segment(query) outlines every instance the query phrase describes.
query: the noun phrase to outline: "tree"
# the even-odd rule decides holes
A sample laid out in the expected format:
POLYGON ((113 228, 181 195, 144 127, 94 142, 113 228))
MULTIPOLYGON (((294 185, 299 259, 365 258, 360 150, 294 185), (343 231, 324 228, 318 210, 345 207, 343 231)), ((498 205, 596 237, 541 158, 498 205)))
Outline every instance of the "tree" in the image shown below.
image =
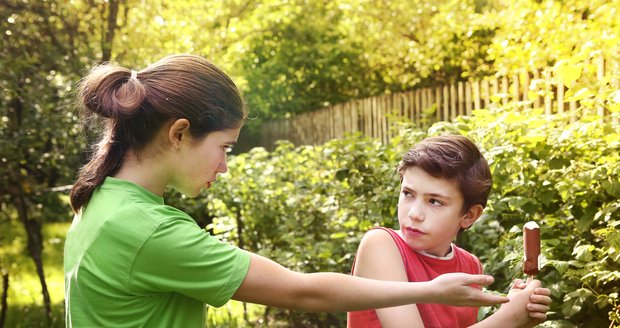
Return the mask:
POLYGON ((0 101, 0 155, 2 163, 0 175, 0 204, 3 220, 18 219, 26 230, 28 254, 33 259, 42 288, 42 294, 49 324, 51 317, 51 303, 43 269, 42 251, 43 247, 42 224, 50 220, 60 220, 70 216, 65 196, 57 191, 59 186, 70 184, 83 155, 78 146, 84 140, 79 136, 78 115, 73 109, 73 86, 86 66, 99 55, 100 60, 108 60, 111 52, 110 44, 116 30, 114 13, 122 2, 113 0, 99 3, 88 3, 3 1, 0 5, 0 23, 3 31, 0 61, 0 80, 4 93, 0 101), (107 24, 99 53, 93 42, 98 27, 88 23, 97 20, 83 20, 96 15, 108 16, 107 24))

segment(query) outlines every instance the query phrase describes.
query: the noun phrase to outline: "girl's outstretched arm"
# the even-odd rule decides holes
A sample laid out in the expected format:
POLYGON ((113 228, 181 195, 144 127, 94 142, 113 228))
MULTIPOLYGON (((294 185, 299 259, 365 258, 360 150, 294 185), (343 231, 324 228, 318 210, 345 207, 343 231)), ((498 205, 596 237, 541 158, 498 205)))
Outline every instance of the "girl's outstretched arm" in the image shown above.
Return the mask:
POLYGON ((232 298, 237 300, 296 310, 315 312, 336 312, 388 307, 414 303, 437 303, 461 306, 488 306, 507 302, 509 298, 485 293, 468 285, 472 284, 487 285, 493 283, 493 278, 486 275, 472 275, 461 273, 445 274, 431 281, 415 283, 373 280, 336 273, 300 273, 289 270, 273 261, 252 253, 248 274, 232 298))

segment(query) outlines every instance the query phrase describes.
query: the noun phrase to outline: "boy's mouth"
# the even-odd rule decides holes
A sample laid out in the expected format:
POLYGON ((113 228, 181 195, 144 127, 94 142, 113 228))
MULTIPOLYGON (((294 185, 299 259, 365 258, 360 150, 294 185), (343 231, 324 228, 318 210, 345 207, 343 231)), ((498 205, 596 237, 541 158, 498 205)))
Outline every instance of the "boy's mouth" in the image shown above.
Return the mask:
POLYGON ((410 227, 406 227, 405 229, 407 234, 408 235, 412 237, 417 237, 421 236, 425 234, 422 230, 415 228, 410 227))

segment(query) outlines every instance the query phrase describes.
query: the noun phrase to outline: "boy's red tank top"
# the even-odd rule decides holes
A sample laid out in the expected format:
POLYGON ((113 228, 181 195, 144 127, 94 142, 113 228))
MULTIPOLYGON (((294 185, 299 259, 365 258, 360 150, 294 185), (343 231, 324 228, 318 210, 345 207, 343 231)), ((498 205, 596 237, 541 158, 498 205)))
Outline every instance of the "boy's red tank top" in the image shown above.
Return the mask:
MULTIPOLYGON (((392 237, 399 250, 410 282, 421 282, 431 280, 438 276, 446 273, 459 272, 478 274, 482 274, 482 265, 476 256, 454 245, 453 246, 454 256, 450 259, 439 259, 423 255, 409 248, 404 239, 394 230, 386 228, 376 228, 388 232, 392 237)), ((416 304, 425 328, 467 327, 477 323, 478 307, 458 307, 439 304, 416 304)), ((375 310, 349 312, 347 316, 347 328, 378 328, 382 327, 375 310)))

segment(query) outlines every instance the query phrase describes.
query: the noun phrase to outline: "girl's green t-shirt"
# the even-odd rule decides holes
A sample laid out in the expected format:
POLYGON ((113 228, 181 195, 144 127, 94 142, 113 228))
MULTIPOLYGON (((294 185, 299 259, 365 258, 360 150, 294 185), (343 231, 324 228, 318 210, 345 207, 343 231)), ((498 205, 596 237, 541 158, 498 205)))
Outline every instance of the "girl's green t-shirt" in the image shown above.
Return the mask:
POLYGON ((162 197, 154 194, 139 186, 124 180, 108 177, 101 186, 97 188, 81 215, 76 215, 67 235, 64 260, 66 321, 67 327, 204 327, 206 304, 218 307, 226 303, 240 286, 249 268, 250 257, 249 253, 215 238, 199 227, 191 217, 176 208, 165 205, 162 197))

